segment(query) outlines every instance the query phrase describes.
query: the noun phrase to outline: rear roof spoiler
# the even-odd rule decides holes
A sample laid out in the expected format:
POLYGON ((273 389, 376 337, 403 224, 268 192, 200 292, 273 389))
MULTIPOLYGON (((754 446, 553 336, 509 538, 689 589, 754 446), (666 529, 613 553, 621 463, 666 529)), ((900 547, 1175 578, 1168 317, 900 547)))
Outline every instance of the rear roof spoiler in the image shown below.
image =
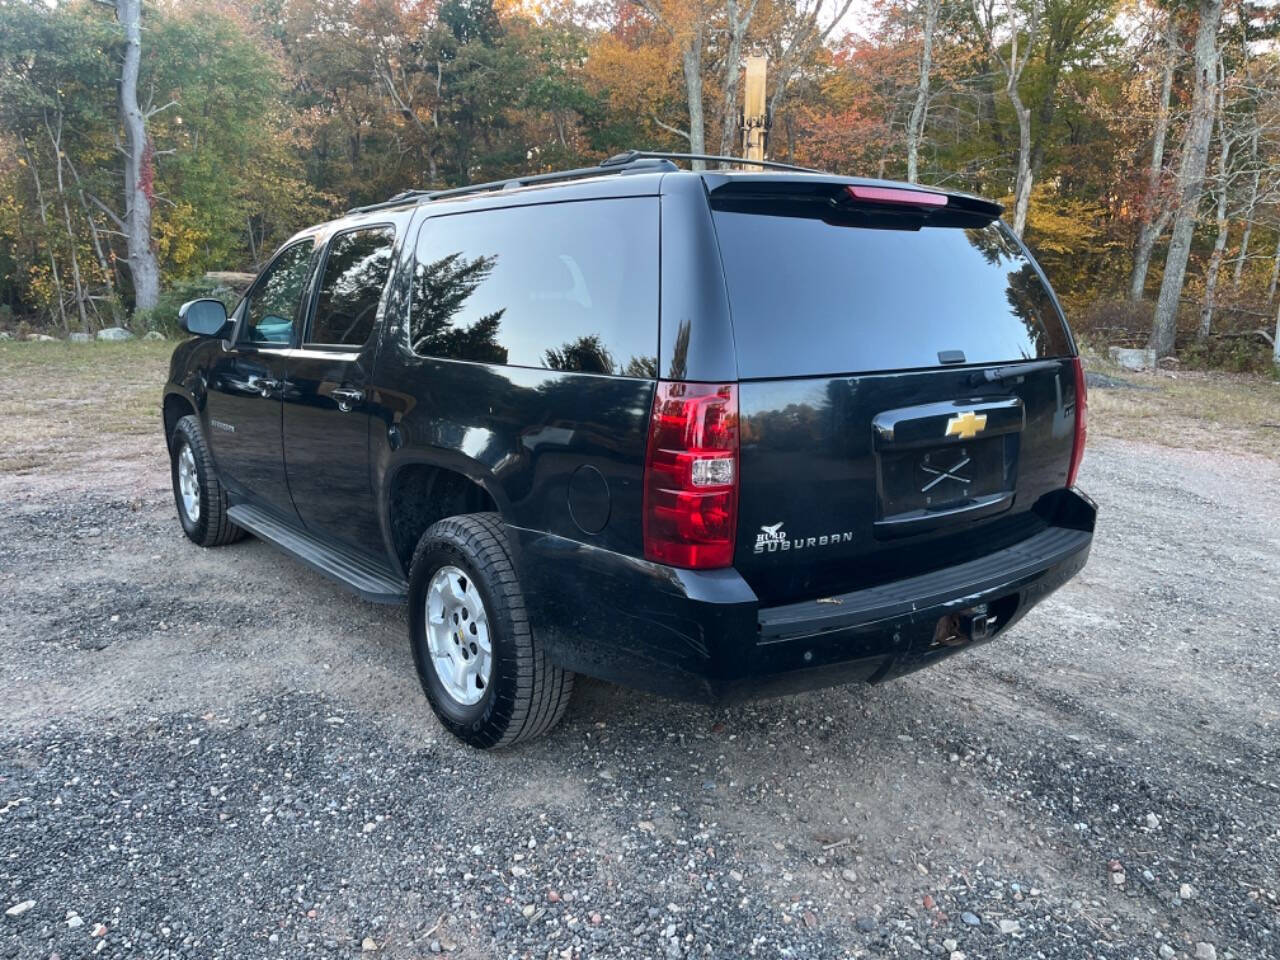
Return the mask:
POLYGON ((1003 211, 1002 205, 984 198, 958 192, 946 191, 927 186, 875 179, 844 177, 828 174, 791 173, 787 174, 706 172, 702 176, 712 197, 743 199, 753 198, 782 200, 788 197, 799 199, 845 201, 851 199, 847 187, 871 188, 867 193, 913 191, 947 198, 945 209, 991 220, 999 218, 1003 211))

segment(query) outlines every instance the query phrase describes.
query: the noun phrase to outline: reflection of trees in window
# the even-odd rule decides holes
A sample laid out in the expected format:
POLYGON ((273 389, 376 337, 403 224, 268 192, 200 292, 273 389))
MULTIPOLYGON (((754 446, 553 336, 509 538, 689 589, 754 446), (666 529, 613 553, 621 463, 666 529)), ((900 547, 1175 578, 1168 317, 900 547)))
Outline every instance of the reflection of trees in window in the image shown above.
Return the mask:
POLYGON ((1014 313, 1022 322, 1026 328, 1029 347, 1027 357, 1049 356, 1052 350, 1046 330, 1044 318, 1054 316, 1053 307, 1044 284, 1031 264, 1024 261, 1021 267, 1008 275, 1009 284, 1005 295, 1014 313))
POLYGON ((315 322, 315 332, 312 338, 315 342, 333 344, 363 344, 372 330, 374 316, 389 271, 393 233, 389 228, 343 234, 330 247, 315 322))
POLYGON ((680 380, 685 378, 687 367, 687 362, 691 331, 690 320, 686 319, 680 323, 676 333, 670 367, 667 376, 672 379, 680 380))
POLYGON ((410 323, 410 344, 413 351, 421 355, 503 364, 507 362, 507 350, 496 340, 505 307, 481 317, 468 325, 454 325, 454 319, 477 289, 492 274, 498 256, 481 256, 469 261, 459 252, 425 263, 419 262, 414 274, 410 323))
POLYGON ((1027 345, 1023 349, 1024 358, 1049 356, 1053 351, 1044 318, 1054 318, 1055 312, 1046 288, 1036 271, 1007 229, 997 223, 985 228, 966 230, 965 233, 971 244, 994 267, 1008 266, 1006 295, 1012 314, 1023 323, 1027 336, 1027 345))
POLYGON ((790 403, 780 410, 762 410, 742 418, 740 424, 740 439, 744 446, 766 442, 771 450, 779 451, 811 449, 813 438, 821 434, 822 424, 830 414, 829 404, 823 404, 816 402, 802 403, 790 403))
POLYGON ((544 365, 550 369, 560 371, 580 372, 610 374, 614 372, 614 360, 597 333, 581 336, 557 349, 547 349, 544 354, 544 365))
POLYGON ((633 356, 622 369, 622 375, 630 377, 653 379, 658 378, 658 362, 656 356, 633 356))
POLYGON ((592 334, 583 336, 564 344, 558 349, 547 349, 544 355, 544 365, 550 369, 562 371, 613 374, 630 377, 653 379, 657 377, 657 358, 653 356, 633 356, 624 364, 617 364, 599 335, 592 334))
POLYGON ((999 266, 1008 261, 1015 261, 1021 259, 1021 253, 1010 241, 998 226, 994 225, 978 229, 965 229, 965 234, 971 245, 980 252, 986 261, 994 266, 999 266))
POLYGON ((624 364, 616 364, 600 335, 592 334, 579 337, 572 341, 562 344, 560 348, 546 350, 544 354, 544 364, 547 368, 559 371, 610 374, 642 378, 657 378, 657 357, 634 356, 624 364))

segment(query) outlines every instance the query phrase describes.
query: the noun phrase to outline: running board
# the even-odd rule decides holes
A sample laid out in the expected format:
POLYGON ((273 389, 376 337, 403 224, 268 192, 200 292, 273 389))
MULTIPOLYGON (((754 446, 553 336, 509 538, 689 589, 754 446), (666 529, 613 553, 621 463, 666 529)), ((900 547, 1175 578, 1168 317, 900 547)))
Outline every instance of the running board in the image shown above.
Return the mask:
POLYGON ((374 603, 401 604, 407 600, 407 583, 374 561, 345 551, 278 519, 256 506, 238 503, 227 510, 227 517, 235 524, 261 539, 271 543, 299 561, 354 591, 363 599, 374 603))

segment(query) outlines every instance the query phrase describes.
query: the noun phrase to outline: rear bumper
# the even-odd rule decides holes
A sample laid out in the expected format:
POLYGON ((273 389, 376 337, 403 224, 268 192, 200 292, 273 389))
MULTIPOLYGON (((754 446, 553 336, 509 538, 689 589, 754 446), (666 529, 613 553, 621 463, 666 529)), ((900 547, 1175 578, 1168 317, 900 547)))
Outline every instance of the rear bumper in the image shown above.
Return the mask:
POLYGON ((1086 497, 1073 491, 1055 518, 1060 522, 1010 547, 944 570, 822 599, 765 608, 735 570, 689 571, 671 568, 522 528, 509 528, 517 549, 532 625, 555 662, 576 672, 673 697, 708 702, 781 694, 856 681, 878 682, 913 671, 1002 634, 1034 605, 1074 576, 1088 560, 1096 508, 1086 497), (986 603, 999 619, 989 637, 956 645, 938 644, 934 631, 941 617, 986 603))

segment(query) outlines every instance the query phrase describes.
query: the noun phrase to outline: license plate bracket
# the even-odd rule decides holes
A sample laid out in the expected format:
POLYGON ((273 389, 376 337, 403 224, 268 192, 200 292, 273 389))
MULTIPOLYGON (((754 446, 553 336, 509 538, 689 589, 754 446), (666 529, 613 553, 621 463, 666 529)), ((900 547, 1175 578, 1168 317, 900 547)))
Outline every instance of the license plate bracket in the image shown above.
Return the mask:
POLYGON ((877 512, 873 531, 877 538, 909 536, 1004 511, 1013 505, 1021 433, 1026 421, 1021 398, 1011 397, 995 400, 947 401, 885 411, 873 419, 873 440, 876 453, 877 512))
POLYGON ((931 447, 881 453, 880 461, 880 519, 907 514, 950 510, 1011 489, 1005 437, 993 437, 931 447))

